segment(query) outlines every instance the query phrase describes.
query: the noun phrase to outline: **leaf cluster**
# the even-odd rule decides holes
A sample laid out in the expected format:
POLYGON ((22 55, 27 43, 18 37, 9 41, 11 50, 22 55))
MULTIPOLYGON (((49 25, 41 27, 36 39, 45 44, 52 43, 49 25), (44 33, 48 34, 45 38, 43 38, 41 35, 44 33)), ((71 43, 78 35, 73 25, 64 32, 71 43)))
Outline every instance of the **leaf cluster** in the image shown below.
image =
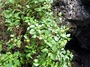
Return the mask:
POLYGON ((21 1, 15 0, 5 0, 3 8, 5 8, 3 12, 3 14, 5 18, 5 26, 7 27, 7 31, 6 29, 5 33, 8 33, 9 37, 5 45, 6 45, 5 52, 1 52, 3 51, 2 45, 3 47, 4 40, 0 41, 0 59, 0 66, 9 67, 22 67, 23 64, 25 67, 32 65, 32 67, 70 67, 70 63, 72 56, 72 55, 68 50, 66 51, 65 52, 64 48, 68 40, 69 41, 70 39, 70 34, 66 34, 67 28, 64 26, 58 27, 57 23, 55 22, 55 18, 53 16, 53 12, 51 10, 51 5, 53 1, 51 0, 19 0, 21 1))

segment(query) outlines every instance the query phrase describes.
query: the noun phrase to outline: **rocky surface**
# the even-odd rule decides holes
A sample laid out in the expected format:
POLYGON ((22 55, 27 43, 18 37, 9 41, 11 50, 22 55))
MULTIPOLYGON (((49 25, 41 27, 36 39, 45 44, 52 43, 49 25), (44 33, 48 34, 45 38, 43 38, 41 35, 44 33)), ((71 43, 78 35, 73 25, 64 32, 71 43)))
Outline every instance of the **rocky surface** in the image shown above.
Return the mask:
POLYGON ((68 20, 76 20, 81 21, 82 20, 83 21, 90 18, 90 13, 89 0, 57 0, 53 7, 56 9, 57 9, 62 12, 65 19, 68 20))
MULTIPOLYGON (((89 24, 90 20, 90 6, 89 8, 90 4, 89 6, 90 0, 55 0, 55 1, 52 8, 53 8, 54 11, 55 9, 55 13, 57 13, 62 12, 63 20, 63 22, 67 23, 68 21, 71 25, 71 29, 75 29, 75 28, 78 30, 73 31, 74 34, 75 32, 76 36, 77 36, 82 28, 84 27, 82 26, 87 26, 85 25, 89 24)), ((70 32, 72 33, 72 31, 70 32)))
POLYGON ((67 43, 66 48, 67 49, 71 50, 72 52, 73 50, 74 57, 72 61, 72 67, 90 67, 90 0, 55 0, 54 4, 53 5, 53 9, 56 10, 56 13, 62 12, 63 19, 63 23, 66 23, 66 27, 67 26, 71 27, 68 33, 71 33, 71 37, 72 39, 67 43), (70 25, 67 24, 69 23, 70 25))

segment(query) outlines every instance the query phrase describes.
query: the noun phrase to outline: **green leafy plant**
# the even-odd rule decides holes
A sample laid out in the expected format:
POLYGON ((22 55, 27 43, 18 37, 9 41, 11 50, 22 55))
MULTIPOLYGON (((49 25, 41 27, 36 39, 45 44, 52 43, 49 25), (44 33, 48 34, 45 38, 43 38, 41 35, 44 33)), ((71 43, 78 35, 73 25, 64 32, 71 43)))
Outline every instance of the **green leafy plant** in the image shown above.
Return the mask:
MULTIPOLYGON (((7 8, 3 11, 3 14, 5 18, 5 26, 7 27, 7 31, 5 33, 7 32, 9 35, 8 41, 6 42, 6 46, 7 46, 5 50, 5 54, 1 51, 4 49, 0 50, 1 52, 0 58, 3 60, 0 60, 0 66, 11 67, 22 67, 23 64, 24 66, 25 67, 29 66, 27 65, 34 67, 71 67, 70 62, 72 58, 72 54, 68 50, 64 50, 64 48, 68 40, 69 42, 70 38, 70 34, 66 34, 67 28, 64 26, 58 27, 57 23, 55 22, 55 18, 53 16, 53 12, 51 11, 51 7, 52 1, 50 0, 19 0, 21 1, 15 0, 5 0, 5 3, 3 8, 7 8)), ((3 46, 2 41, 0 43, 1 46, 3 46)))
POLYGON ((20 63, 18 59, 20 53, 18 52, 16 52, 13 54, 9 52, 5 53, 7 54, 1 54, 0 59, 0 66, 7 67, 19 67, 20 65, 20 63))

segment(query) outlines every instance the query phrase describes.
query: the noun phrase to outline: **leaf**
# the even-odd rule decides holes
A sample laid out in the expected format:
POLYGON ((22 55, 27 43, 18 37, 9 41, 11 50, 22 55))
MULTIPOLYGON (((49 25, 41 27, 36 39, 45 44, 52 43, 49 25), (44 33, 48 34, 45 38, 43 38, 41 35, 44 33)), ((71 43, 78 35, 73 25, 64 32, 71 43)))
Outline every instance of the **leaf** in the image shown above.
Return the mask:
POLYGON ((65 38, 66 36, 67 35, 63 33, 63 34, 60 35, 65 38))
POLYGON ((54 37, 55 41, 58 41, 59 39, 59 37, 55 36, 54 37))
POLYGON ((51 59, 54 60, 56 59, 56 54, 48 53, 48 57, 49 55, 51 59))
POLYGON ((61 11, 59 14, 58 12, 58 16, 61 17, 62 15, 61 11))
POLYGON ((38 36, 34 34, 32 37, 32 38, 36 38, 38 36))
POLYGON ((65 36, 70 37, 70 34, 68 34, 65 36))
POLYGON ((48 40, 44 40, 44 41, 48 46, 52 47, 52 44, 48 42, 46 41, 48 40))
POLYGON ((15 51, 14 56, 17 56, 18 58, 19 52, 20 51, 16 52, 15 51))
POLYGON ((52 49, 55 53, 57 50, 56 44, 55 43, 52 47, 52 49))
POLYGON ((42 9, 40 8, 35 8, 36 11, 42 11, 42 9))
POLYGON ((48 49, 46 48, 45 48, 40 51, 48 53, 48 49))
POLYGON ((17 42, 17 47, 20 47, 21 45, 21 41, 19 39, 17 42))
POLYGON ((31 29, 30 32, 30 34, 36 34, 36 31, 33 29, 31 29))
POLYGON ((45 34, 46 35, 50 35, 50 31, 46 31, 45 34))
POLYGON ((20 66, 20 63, 18 59, 16 58, 14 58, 14 64, 16 67, 20 66))
POLYGON ((12 67, 12 62, 10 62, 7 67, 12 67))
POLYGON ((16 19, 17 17, 19 20, 19 16, 20 12, 18 12, 14 14, 16 19))
POLYGON ((26 56, 27 58, 30 57, 31 57, 31 53, 28 53, 26 56))
POLYGON ((34 62, 38 62, 38 59, 34 59, 34 62))
POLYGON ((11 3, 14 3, 14 0, 7 0, 11 3))
POLYGON ((33 65, 37 67, 38 65, 39 67, 39 63, 33 63, 33 65))
POLYGON ((28 8, 30 8, 30 6, 28 5, 25 6, 28 8))
POLYGON ((5 22, 10 23, 11 23, 11 19, 6 19, 5 22))

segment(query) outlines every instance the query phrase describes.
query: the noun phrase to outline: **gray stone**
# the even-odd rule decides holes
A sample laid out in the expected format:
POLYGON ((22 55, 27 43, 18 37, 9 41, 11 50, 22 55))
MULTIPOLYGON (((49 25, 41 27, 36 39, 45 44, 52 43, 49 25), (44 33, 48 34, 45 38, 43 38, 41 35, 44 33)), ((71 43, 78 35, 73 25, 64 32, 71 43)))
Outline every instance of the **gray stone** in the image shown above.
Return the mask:
MULTIPOLYGON (((54 14, 55 12, 56 14, 55 15, 59 13, 60 12, 62 12, 63 23, 65 24, 66 22, 66 26, 68 26, 67 23, 68 21, 71 25, 72 26, 68 25, 74 30, 76 31, 72 32, 74 33, 74 35, 78 36, 78 35, 84 26, 88 25, 89 23, 90 25, 90 0, 55 0, 54 4, 53 5, 53 10, 55 10, 54 14), (75 28, 76 26, 76 29, 75 28)), ((71 30, 70 28, 69 32, 71 30)))

